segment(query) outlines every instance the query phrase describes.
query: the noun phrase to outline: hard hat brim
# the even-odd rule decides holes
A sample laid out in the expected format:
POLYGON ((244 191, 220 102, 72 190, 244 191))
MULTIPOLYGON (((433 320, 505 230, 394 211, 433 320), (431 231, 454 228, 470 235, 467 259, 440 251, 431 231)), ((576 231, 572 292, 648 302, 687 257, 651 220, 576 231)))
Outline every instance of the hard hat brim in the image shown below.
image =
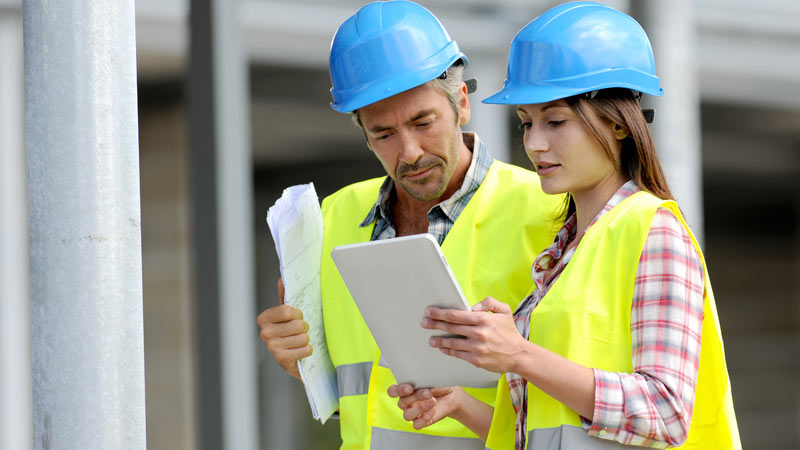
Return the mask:
POLYGON ((410 70, 404 74, 395 74, 383 80, 377 80, 371 83, 364 84, 348 91, 330 89, 334 100, 330 104, 333 109, 341 113, 348 113, 422 85, 438 77, 459 59, 463 60, 465 67, 469 64, 467 57, 459 50, 456 42, 452 41, 450 45, 441 51, 440 54, 452 53, 451 57, 428 68, 410 70))
POLYGON ((514 84, 507 82, 503 89, 481 101, 487 104, 539 104, 570 97, 592 91, 613 88, 625 88, 655 96, 663 96, 663 89, 659 87, 656 77, 652 87, 644 88, 641 83, 622 83, 617 81, 578 87, 565 86, 561 84, 547 83, 538 83, 514 84))

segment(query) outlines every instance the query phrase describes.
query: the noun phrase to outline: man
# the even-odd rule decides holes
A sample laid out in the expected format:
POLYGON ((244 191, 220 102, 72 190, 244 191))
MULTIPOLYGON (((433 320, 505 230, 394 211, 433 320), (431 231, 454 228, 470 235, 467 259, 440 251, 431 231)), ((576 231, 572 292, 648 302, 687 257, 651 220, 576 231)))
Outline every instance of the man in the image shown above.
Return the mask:
MULTIPOLYGON (((538 253, 551 243, 559 224, 556 217, 564 198, 542 194, 536 174, 492 160, 476 134, 460 131, 471 117, 467 83, 461 80, 467 59, 436 18, 428 10, 410 1, 400 0, 367 4, 341 25, 332 42, 330 64, 334 110, 350 114, 363 131, 368 145, 383 165, 388 176, 347 186, 322 202, 325 231, 321 269, 322 304, 327 345, 337 373, 340 399, 340 422, 343 449, 483 448, 483 441, 455 421, 447 419, 418 433, 405 419, 386 389, 396 380, 380 360, 380 353, 329 255, 334 246, 428 232, 437 238, 468 300, 475 303, 490 295, 515 307, 532 289, 531 264, 538 253)), ((297 360, 309 355, 307 327, 298 309, 283 304, 265 311, 258 317, 262 337, 274 358, 288 373, 299 379, 297 360)), ((472 394, 492 404, 495 389, 467 389, 472 394)), ((283 288, 279 281, 279 293, 283 298, 283 288)))

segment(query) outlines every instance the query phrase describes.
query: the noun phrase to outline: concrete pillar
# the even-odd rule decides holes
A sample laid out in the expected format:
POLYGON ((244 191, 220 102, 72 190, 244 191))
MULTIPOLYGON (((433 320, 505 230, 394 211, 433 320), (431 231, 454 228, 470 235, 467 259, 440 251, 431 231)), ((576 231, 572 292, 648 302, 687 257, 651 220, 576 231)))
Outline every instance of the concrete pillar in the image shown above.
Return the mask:
POLYGON ((29 193, 34 442, 37 449, 145 449, 145 411, 138 145, 134 1, 96 2, 92 1, 28 0, 23 5, 26 117, 29 193))
POLYGON ((0 450, 31 450, 33 445, 30 322, 29 299, 29 272, 26 158, 24 139, 24 113, 23 52, 21 6, 19 1, 10 1, 8 6, 0 2, 0 98, 0 400, 0 450))
POLYGON ((510 107, 501 105, 489 105, 481 103, 482 99, 487 97, 502 88, 505 79, 507 63, 504 54, 477 53, 469 56, 470 64, 465 73, 465 78, 478 78, 478 88, 476 92, 470 95, 472 117, 470 121, 464 128, 468 130, 476 131, 495 159, 505 162, 511 162, 512 152, 519 149, 511 149, 511 140, 508 120, 510 107))
POLYGON ((651 126, 664 170, 671 189, 701 245, 703 241, 703 197, 700 122, 700 102, 697 64, 695 60, 697 37, 693 0, 630 0, 631 13, 644 28, 652 43, 656 61, 656 67, 665 93, 663 97, 653 98, 645 97, 645 105, 653 105, 656 110, 655 123, 651 126))
POLYGON ((198 372, 197 394, 199 443, 203 449, 254 450, 258 447, 256 345, 259 337, 255 320, 257 313, 255 306, 253 214, 252 158, 250 146, 248 61, 243 46, 238 14, 242 3, 238 0, 196 0, 191 3, 190 24, 191 38, 189 84, 190 163, 193 213, 193 291, 195 298, 195 343, 198 372))

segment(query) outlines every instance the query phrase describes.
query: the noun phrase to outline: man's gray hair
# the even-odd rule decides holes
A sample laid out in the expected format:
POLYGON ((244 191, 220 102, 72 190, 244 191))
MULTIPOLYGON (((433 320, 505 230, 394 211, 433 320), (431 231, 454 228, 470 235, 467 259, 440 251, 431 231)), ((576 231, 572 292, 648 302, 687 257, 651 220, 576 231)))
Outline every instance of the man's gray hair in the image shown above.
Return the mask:
MULTIPOLYGON (((433 88, 446 96, 450 105, 457 117, 460 115, 460 109, 458 95, 459 89, 463 80, 463 74, 465 66, 462 60, 458 60, 452 65, 441 75, 431 81, 433 88)), ((356 126, 363 129, 363 126, 358 115, 358 109, 348 113, 351 119, 356 126)))

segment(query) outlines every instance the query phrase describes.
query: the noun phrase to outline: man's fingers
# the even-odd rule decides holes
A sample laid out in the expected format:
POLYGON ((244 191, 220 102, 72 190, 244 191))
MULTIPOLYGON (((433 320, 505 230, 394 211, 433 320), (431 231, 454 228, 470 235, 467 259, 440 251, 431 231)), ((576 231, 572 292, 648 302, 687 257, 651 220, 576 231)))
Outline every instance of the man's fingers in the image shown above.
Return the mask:
POLYGON ((262 327, 272 323, 276 323, 285 322, 297 319, 303 319, 303 314, 300 309, 287 305, 280 305, 275 307, 267 309, 260 314, 257 319, 258 324, 262 327))
POLYGON ((306 335, 309 329, 309 325, 305 321, 297 319, 288 322, 274 323, 262 327, 260 332, 262 340, 266 342, 270 340, 286 338, 291 336, 300 335, 306 335))
POLYGON ((299 360, 309 356, 314 352, 310 344, 299 348, 289 349, 285 349, 275 354, 276 361, 287 370, 299 360))
POLYGON ((455 388, 453 387, 441 387, 439 388, 435 388, 429 389, 434 397, 438 398, 444 396, 453 392, 455 388))
POLYGON ((285 337, 268 339, 264 340, 269 351, 275 355, 276 359, 282 357, 283 353, 287 351, 298 349, 308 346, 309 342, 308 334, 303 333, 285 337))
POLYGON ((399 399, 398 404, 402 409, 406 409, 411 405, 417 402, 424 401, 431 399, 433 396, 430 389, 423 389, 416 391, 409 395, 401 396, 399 399))
POLYGON ((406 396, 412 394, 414 390, 413 386, 409 384, 396 384, 390 386, 387 391, 388 391, 388 395, 392 398, 396 398, 406 396))
POLYGON ((303 333, 290 336, 284 338, 279 340, 280 344, 283 349, 295 349, 303 347, 308 346, 309 342, 309 337, 307 333, 303 333))
POLYGON ((420 417, 426 412, 431 409, 435 407, 437 402, 436 399, 431 398, 427 400, 415 402, 405 409, 403 415, 404 419, 408 421, 414 421, 420 417))
POLYGON ((429 408, 417 417, 413 422, 414 428, 418 430, 424 428, 433 424, 437 422, 447 415, 441 412, 440 412, 439 408, 435 407, 439 405, 435 404, 429 408))
POLYGON ((282 304, 284 304, 285 290, 285 288, 282 281, 282 278, 279 278, 277 282, 277 289, 281 305, 282 304))
POLYGON ((416 420, 420 422, 420 428, 422 428, 436 422, 437 421, 444 417, 439 417, 438 411, 436 408, 432 408, 425 412, 416 420))

